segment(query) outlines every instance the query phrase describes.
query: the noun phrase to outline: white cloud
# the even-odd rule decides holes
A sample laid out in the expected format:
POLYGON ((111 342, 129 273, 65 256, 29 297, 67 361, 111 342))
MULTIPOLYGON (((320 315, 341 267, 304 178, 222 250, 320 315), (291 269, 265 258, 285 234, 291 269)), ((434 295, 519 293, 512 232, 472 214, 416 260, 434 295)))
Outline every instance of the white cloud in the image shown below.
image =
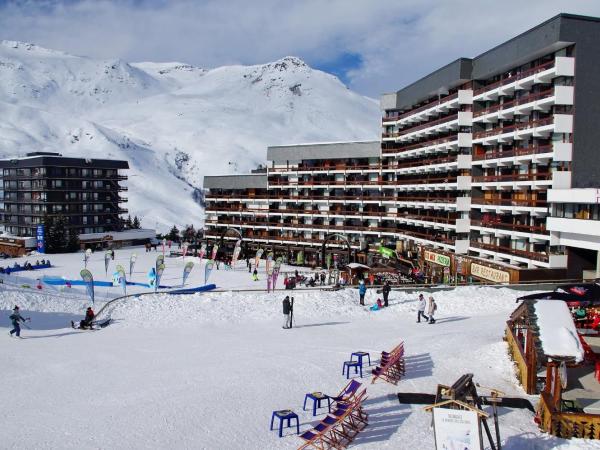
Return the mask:
POLYGON ((288 55, 298 55, 314 66, 347 52, 360 54, 365 64, 349 74, 351 88, 372 97, 397 89, 460 56, 471 57, 515 35, 560 12, 600 15, 600 3, 582 0, 561 1, 555 0, 524 2, 520 0, 489 1, 381 0, 294 0, 162 1, 51 0, 42 2, 32 1, 7 2, 0 9, 0 38, 27 41, 81 55, 108 59, 121 58, 130 61, 183 61, 207 68, 232 63, 254 64, 266 62, 288 55))

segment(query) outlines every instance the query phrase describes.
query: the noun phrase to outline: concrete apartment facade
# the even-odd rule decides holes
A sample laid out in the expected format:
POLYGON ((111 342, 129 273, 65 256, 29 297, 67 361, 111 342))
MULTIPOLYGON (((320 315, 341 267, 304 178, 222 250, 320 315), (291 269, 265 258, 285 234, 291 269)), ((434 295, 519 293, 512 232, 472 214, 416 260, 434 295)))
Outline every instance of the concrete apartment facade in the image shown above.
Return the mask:
POLYGON ((597 85, 600 74, 600 19, 561 14, 473 59, 460 58, 395 93, 382 95, 382 141, 282 146, 267 149, 267 174, 233 177, 206 177, 207 198, 206 221, 207 237, 218 239, 230 227, 240 229, 246 242, 288 252, 321 253, 325 239, 331 248, 350 249, 346 258, 368 262, 382 244, 410 257, 418 254, 425 269, 435 280, 471 276, 488 281, 513 281, 587 275, 598 272, 600 244, 597 209, 600 198, 600 161, 597 144, 600 140, 600 90, 597 85))

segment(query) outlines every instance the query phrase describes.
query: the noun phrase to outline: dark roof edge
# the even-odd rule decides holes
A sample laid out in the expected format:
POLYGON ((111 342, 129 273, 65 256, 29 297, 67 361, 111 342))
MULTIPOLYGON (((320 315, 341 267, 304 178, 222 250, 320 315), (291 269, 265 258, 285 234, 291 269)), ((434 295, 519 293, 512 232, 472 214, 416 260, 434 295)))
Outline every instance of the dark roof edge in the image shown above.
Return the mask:
POLYGON ((474 59, 464 57, 460 57, 447 64, 427 74, 410 84, 405 86, 397 91, 389 93, 390 94, 397 94, 414 86, 420 83, 426 79, 447 68, 462 61, 471 61, 474 59))

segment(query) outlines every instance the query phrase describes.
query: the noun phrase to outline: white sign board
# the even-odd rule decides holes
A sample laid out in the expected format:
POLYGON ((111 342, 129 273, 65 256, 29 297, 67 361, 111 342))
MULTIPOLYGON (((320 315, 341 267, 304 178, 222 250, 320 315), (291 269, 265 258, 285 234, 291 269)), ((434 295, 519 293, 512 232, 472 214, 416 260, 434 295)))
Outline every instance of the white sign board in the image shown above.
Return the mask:
POLYGON ((437 450, 482 450, 479 425, 479 419, 476 411, 439 408, 433 408, 434 427, 436 447, 437 450))

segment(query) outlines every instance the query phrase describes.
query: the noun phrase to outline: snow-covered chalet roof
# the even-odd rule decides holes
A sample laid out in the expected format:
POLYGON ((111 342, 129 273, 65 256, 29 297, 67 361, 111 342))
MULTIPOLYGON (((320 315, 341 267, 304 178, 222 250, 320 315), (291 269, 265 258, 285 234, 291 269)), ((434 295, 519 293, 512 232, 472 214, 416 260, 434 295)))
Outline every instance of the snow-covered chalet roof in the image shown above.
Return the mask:
POLYGON ((584 357, 584 351, 580 341, 570 312, 566 303, 562 301, 544 300, 534 302, 534 307, 537 318, 537 324, 539 328, 539 336, 544 354, 549 356, 574 357, 577 362, 581 362, 584 357))

